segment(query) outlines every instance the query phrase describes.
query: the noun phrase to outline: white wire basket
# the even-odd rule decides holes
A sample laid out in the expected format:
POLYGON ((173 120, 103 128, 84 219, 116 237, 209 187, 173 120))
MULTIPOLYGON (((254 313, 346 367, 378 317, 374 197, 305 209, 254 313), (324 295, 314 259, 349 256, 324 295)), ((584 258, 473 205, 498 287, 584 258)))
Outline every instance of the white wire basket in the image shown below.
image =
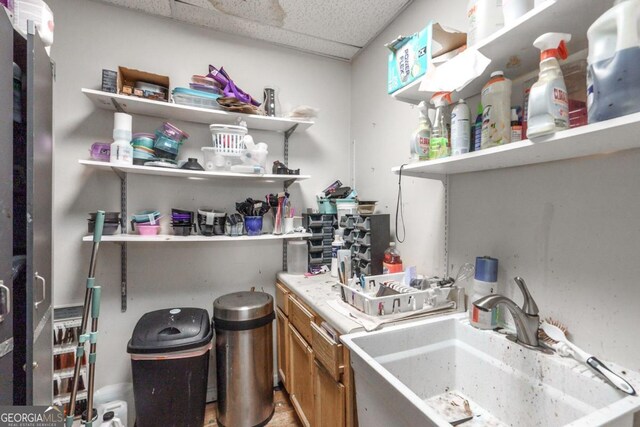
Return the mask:
POLYGON ((209 128, 212 135, 213 146, 216 152, 216 153, 228 156, 240 156, 247 150, 243 141, 244 137, 247 133, 247 128, 243 126, 220 124, 211 124, 209 128))

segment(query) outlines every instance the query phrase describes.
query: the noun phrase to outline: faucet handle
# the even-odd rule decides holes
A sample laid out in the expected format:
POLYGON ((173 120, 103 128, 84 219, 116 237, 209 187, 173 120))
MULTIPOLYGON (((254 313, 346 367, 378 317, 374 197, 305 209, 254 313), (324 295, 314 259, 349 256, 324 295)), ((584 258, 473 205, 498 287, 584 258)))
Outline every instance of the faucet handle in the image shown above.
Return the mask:
POLYGON ((537 305, 535 301, 530 294, 525 282, 523 278, 517 276, 514 277, 514 281, 521 291, 524 297, 524 300, 522 308, 525 314, 535 316, 539 314, 539 310, 537 305))

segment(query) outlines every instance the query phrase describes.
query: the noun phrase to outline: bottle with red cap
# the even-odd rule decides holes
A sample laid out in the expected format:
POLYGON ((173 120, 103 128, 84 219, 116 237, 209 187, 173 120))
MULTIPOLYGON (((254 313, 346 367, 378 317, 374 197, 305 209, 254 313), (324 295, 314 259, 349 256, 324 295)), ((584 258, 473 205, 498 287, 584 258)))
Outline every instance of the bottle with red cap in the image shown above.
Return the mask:
POLYGON ((383 274, 399 273, 403 271, 403 262, 402 262, 399 250, 396 247, 394 242, 390 242, 390 246, 385 250, 383 258, 383 274))
POLYGON ((568 97, 566 86, 558 59, 566 59, 568 55, 566 43, 571 40, 571 34, 559 33, 546 33, 535 40, 533 45, 541 51, 540 61, 540 69, 538 81, 531 88, 528 104, 528 121, 527 136, 531 138, 549 134, 569 128, 568 97))

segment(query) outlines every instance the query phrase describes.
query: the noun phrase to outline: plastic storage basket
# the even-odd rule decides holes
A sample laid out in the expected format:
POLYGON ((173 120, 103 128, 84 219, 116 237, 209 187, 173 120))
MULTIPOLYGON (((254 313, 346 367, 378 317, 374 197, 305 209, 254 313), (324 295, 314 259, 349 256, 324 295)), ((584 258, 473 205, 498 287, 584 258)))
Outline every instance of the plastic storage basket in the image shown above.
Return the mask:
POLYGON ((213 145, 216 153, 228 156, 240 156, 247 150, 243 141, 244 137, 247 133, 247 128, 243 126, 220 124, 213 124, 209 127, 211 132, 213 145))

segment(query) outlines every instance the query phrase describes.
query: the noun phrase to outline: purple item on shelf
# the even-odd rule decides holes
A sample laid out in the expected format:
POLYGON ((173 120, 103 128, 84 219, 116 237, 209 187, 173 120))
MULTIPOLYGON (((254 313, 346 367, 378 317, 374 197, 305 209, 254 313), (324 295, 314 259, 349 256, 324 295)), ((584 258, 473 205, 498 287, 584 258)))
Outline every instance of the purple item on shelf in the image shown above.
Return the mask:
POLYGON ((233 97, 243 102, 259 107, 261 104, 248 94, 237 87, 227 73, 225 71, 223 66, 220 70, 216 69, 213 65, 209 65, 209 74, 206 76, 214 79, 224 87, 223 94, 227 97, 233 97))
POLYGON ((165 135, 165 136, 178 142, 182 142, 190 136, 185 132, 180 130, 180 129, 168 122, 164 122, 162 126, 156 130, 165 135))
POLYGON ((91 158, 94 160, 108 162, 110 161, 110 143, 96 142, 92 144, 90 151, 91 158))

